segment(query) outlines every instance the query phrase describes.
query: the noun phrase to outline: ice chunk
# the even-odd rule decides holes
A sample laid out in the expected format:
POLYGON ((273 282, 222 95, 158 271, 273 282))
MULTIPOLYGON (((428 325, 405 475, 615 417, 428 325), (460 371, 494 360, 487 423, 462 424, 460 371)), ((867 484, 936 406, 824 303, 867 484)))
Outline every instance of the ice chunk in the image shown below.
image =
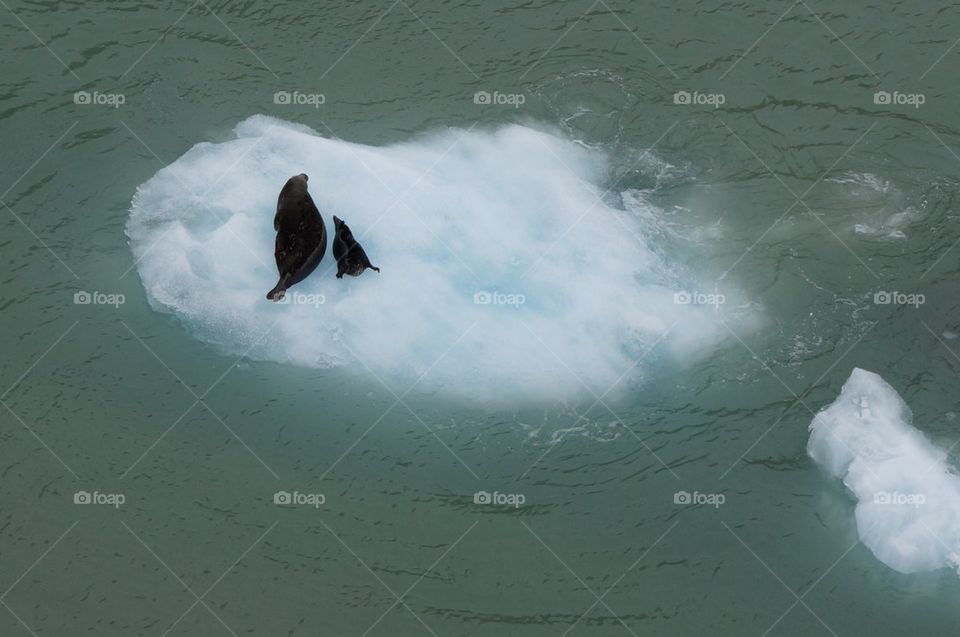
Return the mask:
POLYGON ((176 314, 197 336, 235 355, 315 367, 348 367, 375 383, 374 374, 400 395, 416 383, 417 389, 485 399, 563 397, 625 389, 656 367, 664 353, 683 353, 718 340, 725 332, 711 307, 677 301, 677 291, 697 289, 651 245, 637 216, 614 205, 618 199, 605 193, 609 167, 605 155, 566 139, 518 125, 491 130, 452 130, 389 146, 373 147, 322 137, 306 127, 258 115, 241 122, 228 142, 199 144, 138 188, 127 227, 138 271, 152 307, 176 314), (289 290, 289 303, 279 306, 263 299, 276 282, 272 222, 278 191, 291 175, 308 173, 309 189, 333 236, 332 214, 343 217, 381 272, 337 280, 335 261, 329 251, 314 274, 289 290))
POLYGON ((950 468, 945 451, 936 446, 911 424, 912 412, 895 390, 877 374, 855 368, 835 401, 818 413, 811 423, 807 453, 831 475, 841 479, 857 500, 855 514, 859 537, 879 560, 896 570, 905 573, 931 570, 949 566, 957 568, 960 549, 960 479, 950 468))

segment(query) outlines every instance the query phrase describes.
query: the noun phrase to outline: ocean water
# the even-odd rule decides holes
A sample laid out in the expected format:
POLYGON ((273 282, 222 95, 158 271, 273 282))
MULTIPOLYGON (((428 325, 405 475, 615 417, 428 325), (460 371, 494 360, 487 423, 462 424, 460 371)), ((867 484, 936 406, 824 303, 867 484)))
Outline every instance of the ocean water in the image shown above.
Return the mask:
POLYGON ((0 83, 2 237, 0 439, 0 634, 5 635, 750 635, 953 635, 960 620, 956 501, 958 325, 956 204, 960 141, 955 121, 958 9, 911 4, 555 2, 211 3, 7 3, 0 7, 4 70, 0 83), (276 280, 271 250, 274 200, 286 178, 303 171, 330 231, 333 213, 346 219, 381 272, 336 281, 331 256, 279 306, 262 298, 276 280))

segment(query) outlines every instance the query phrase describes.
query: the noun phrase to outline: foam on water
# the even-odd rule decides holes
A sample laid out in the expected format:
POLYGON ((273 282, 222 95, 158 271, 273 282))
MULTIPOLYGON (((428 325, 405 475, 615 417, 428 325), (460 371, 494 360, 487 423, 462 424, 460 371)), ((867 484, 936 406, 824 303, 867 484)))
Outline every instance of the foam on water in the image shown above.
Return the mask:
POLYGON ((830 178, 825 181, 842 185, 846 190, 846 196, 851 198, 854 213, 860 220, 853 224, 854 233, 864 238, 888 241, 907 239, 905 229, 922 217, 922 210, 911 203, 908 195, 899 187, 886 178, 870 173, 850 172, 830 178))
POLYGON ((676 304, 674 294, 693 286, 649 244, 637 216, 622 209, 603 187, 610 168, 603 153, 546 133, 516 125, 489 131, 453 130, 386 147, 372 147, 324 138, 307 128, 256 115, 237 125, 234 140, 199 144, 138 188, 126 229, 151 306, 178 315, 197 336, 235 355, 315 367, 344 367, 380 377, 399 394, 418 381, 418 389, 485 399, 559 397, 623 388, 642 378, 664 353, 685 354, 717 340, 722 330, 711 308, 676 304), (288 176, 307 172, 310 191, 332 233, 332 214, 344 218, 381 272, 337 280, 330 250, 314 274, 290 290, 288 304, 271 304, 263 296, 276 283, 272 222, 278 192, 288 176), (655 344, 655 351, 635 364, 655 344))
POLYGON ((895 570, 905 573, 931 570, 960 564, 960 477, 951 470, 946 452, 936 446, 911 424, 912 412, 895 390, 878 375, 861 369, 854 369, 836 401, 818 413, 810 425, 809 455, 830 474, 841 479, 858 500, 855 513, 860 538, 876 557, 895 570))

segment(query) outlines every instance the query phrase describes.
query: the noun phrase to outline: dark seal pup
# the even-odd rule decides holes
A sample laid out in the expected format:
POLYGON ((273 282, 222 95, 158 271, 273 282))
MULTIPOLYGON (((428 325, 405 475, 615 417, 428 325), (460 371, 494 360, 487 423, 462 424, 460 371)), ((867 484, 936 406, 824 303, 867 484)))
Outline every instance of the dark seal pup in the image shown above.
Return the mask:
POLYGON ((379 268, 372 265, 362 247, 354 238, 350 229, 343 220, 334 215, 333 218, 335 226, 335 237, 333 243, 333 254, 338 264, 337 279, 341 278, 345 274, 358 277, 367 268, 380 272, 379 268))
POLYGON ((289 287, 301 281, 314 271, 324 255, 327 243, 327 234, 323 220, 307 189, 308 175, 300 174, 289 179, 280 192, 273 226, 277 232, 275 244, 275 258, 279 276, 277 285, 265 297, 275 302, 281 300, 289 287))

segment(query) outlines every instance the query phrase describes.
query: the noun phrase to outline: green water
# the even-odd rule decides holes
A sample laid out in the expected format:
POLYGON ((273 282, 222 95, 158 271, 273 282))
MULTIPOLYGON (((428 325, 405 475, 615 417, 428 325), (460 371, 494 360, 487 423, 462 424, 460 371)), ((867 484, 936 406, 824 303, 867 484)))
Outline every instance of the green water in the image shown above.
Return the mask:
POLYGON ((627 3, 597 2, 325 4, 269 3, 11 3, 0 10, 3 234, 0 493, 0 634, 7 635, 685 635, 955 635, 960 580, 949 570, 903 576, 859 545, 850 495, 809 460, 805 451, 810 414, 835 398, 853 365, 879 372, 911 404, 917 426, 946 448, 956 441, 957 301, 951 281, 957 272, 955 207, 960 133, 955 126, 958 10, 911 3, 627 3), (124 231, 135 188, 199 142, 225 140, 236 123, 258 112, 301 123, 326 136, 382 146, 439 128, 534 122, 622 158, 649 146, 677 171, 660 179, 641 165, 621 173, 621 188, 647 188, 666 228, 699 241, 671 255, 680 265, 740 289, 759 322, 715 346, 694 365, 648 371, 645 382, 608 409, 588 398, 485 408, 415 391, 401 402, 375 378, 241 359, 194 338, 181 321, 149 307, 124 231), (324 494, 322 506, 276 506, 272 496, 279 490, 324 494), (523 494, 519 508, 474 505, 476 491, 523 494), (725 495, 719 507, 676 505, 677 490, 725 495), (921 307, 875 304, 876 291, 924 294, 921 307), (77 491, 123 494, 121 506, 73 504, 77 491), (73 303, 80 290, 125 295, 121 306, 73 303), (277 91, 324 95, 322 106, 275 104, 277 91), (524 95, 523 105, 477 105, 477 91, 524 95), (680 91, 724 97, 720 107, 674 103, 680 91), (874 103, 876 91, 923 96, 923 105, 874 103), (121 96, 123 105, 75 103, 77 91, 121 96))

